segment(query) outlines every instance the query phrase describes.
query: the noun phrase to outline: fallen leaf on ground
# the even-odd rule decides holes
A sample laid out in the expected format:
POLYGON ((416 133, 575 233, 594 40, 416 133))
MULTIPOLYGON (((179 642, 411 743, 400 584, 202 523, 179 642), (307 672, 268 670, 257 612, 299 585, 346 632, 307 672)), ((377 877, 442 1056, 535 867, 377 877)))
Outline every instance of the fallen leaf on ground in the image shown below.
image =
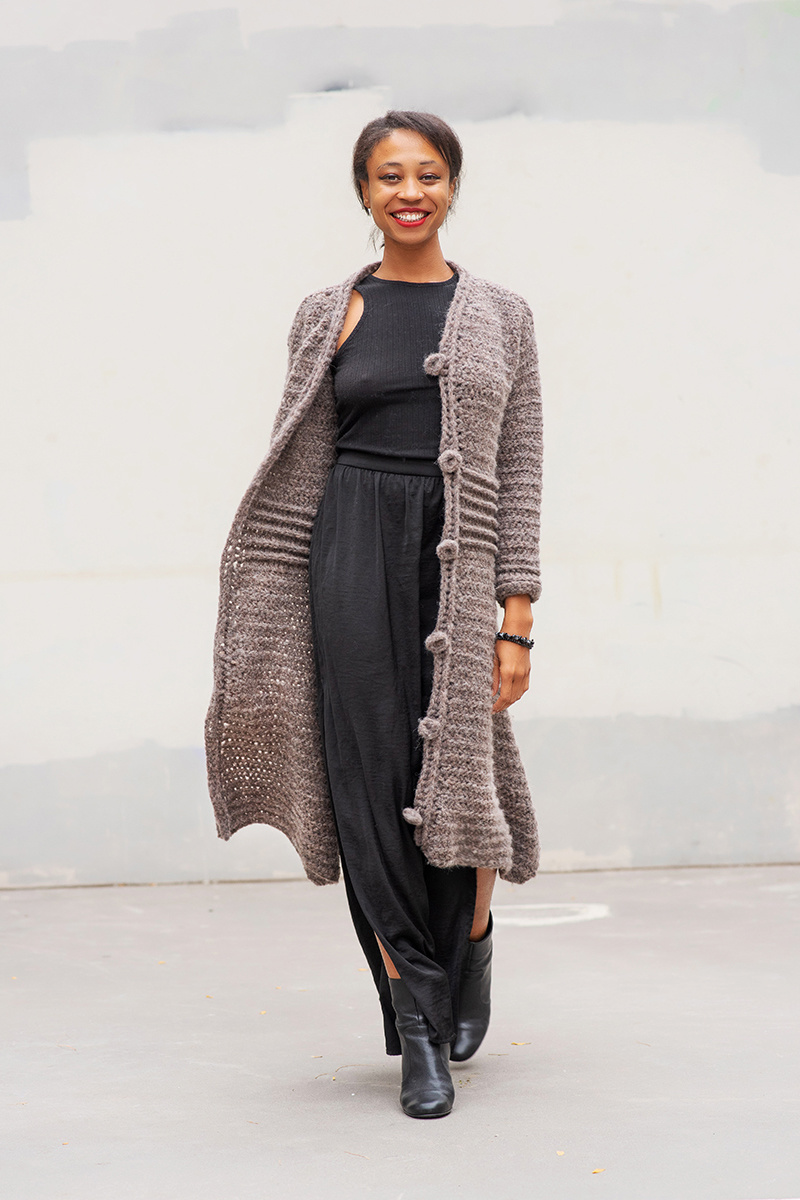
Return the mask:
POLYGON ((561 1150, 557 1150, 556 1152, 558 1156, 563 1156, 565 1153, 565 1151, 561 1150))
POLYGON ((260 1010, 260 1014, 258 1015, 266 1015, 267 1010, 260 1010))
POLYGON ((322 1055, 311 1055, 312 1059, 320 1059, 324 1056, 322 1055))
POLYGON ((603 1173, 605 1170, 605 1168, 596 1168, 598 1169, 593 1169, 592 1173, 594 1174, 599 1173, 603 1173))
POLYGON ((520 1046, 532 1044, 531 1042, 527 1041, 525 1042, 512 1042, 511 1044, 516 1046, 520 1046))

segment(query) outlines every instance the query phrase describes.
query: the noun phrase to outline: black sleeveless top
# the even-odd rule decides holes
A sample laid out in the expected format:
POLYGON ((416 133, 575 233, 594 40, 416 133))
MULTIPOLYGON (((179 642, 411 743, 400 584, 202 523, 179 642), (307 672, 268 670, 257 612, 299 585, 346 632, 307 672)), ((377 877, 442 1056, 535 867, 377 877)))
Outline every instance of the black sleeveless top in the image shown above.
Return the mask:
POLYGON ((394 457, 438 458, 441 432, 441 401, 438 378, 426 375, 422 364, 428 354, 437 351, 458 277, 456 273, 447 281, 428 283, 383 280, 369 274, 354 287, 364 299, 364 311, 354 330, 335 354, 331 364, 338 425, 336 451, 356 450, 394 457))

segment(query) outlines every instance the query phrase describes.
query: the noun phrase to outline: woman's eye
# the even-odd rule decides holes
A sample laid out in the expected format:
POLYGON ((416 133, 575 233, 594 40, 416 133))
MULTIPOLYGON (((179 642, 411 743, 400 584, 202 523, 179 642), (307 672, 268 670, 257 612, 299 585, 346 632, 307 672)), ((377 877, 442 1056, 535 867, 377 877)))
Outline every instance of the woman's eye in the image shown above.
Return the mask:
MULTIPOLYGON (((381 175, 378 177, 383 181, 391 183, 396 181, 401 177, 392 173, 381 175)), ((427 174, 420 179, 424 182, 429 183, 437 182, 441 177, 434 174, 427 174)))

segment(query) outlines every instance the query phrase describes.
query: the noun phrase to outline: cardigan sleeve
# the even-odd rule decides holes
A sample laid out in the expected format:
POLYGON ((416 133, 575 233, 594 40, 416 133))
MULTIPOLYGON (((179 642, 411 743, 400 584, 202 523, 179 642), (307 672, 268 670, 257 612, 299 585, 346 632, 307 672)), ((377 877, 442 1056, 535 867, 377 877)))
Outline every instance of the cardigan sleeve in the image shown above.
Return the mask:
POLYGON ((526 594, 535 602, 541 593, 539 550, 540 512, 542 473, 542 414, 538 358, 532 314, 528 304, 522 300, 522 321, 517 366, 502 421, 497 457, 498 495, 498 551, 495 563, 495 596, 500 605, 509 595, 526 594))

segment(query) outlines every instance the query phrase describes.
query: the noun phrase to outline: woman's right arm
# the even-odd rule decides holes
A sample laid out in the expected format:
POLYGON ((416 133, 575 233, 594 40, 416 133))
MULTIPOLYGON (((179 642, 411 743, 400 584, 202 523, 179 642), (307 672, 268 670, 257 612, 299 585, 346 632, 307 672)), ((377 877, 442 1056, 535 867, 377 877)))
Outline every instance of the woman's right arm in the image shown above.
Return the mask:
POLYGON ((291 360, 297 352, 302 340, 303 329, 305 322, 306 311, 309 297, 305 297, 301 302, 296 312, 291 325, 287 339, 291 366, 291 360))
POLYGON ((293 398, 289 384, 302 344, 305 326, 307 303, 310 298, 306 297, 299 306, 292 321, 287 338, 287 344, 289 353, 282 397, 273 422, 270 439, 271 444, 282 425, 287 414, 293 402, 293 398))

